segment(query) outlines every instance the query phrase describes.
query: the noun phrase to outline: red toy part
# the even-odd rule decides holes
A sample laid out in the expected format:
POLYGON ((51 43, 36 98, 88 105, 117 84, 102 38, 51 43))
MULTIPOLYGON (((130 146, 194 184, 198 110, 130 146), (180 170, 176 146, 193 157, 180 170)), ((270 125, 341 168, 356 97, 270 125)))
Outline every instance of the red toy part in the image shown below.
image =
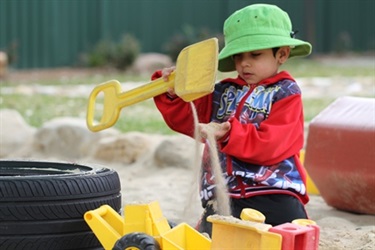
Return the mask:
POLYGON ((319 243, 319 227, 315 225, 304 226, 291 223, 286 223, 270 228, 269 232, 277 233, 282 235, 282 250, 317 250, 319 243))
POLYGON ((375 214, 375 104, 375 99, 371 98, 347 97, 341 97, 336 100, 311 121, 307 140, 305 160, 304 164, 311 178, 319 190, 321 195, 327 204, 339 209, 358 213, 371 214, 375 214))

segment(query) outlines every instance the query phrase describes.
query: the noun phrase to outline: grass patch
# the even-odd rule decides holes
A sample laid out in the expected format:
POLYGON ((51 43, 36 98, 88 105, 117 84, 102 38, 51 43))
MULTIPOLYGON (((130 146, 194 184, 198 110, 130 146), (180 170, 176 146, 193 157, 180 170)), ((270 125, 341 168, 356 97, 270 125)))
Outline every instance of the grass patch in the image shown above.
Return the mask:
POLYGON ((317 115, 323 110, 327 107, 328 107, 330 103, 331 103, 336 99, 332 98, 311 98, 307 99, 303 99, 303 103, 304 113, 305 122, 309 122, 317 115))
POLYGON ((67 116, 84 118, 86 115, 86 108, 87 98, 73 98, 58 96, 40 95, 42 94, 31 95, 11 94, 9 95, 1 95, 0 100, 1 108, 11 109, 16 110, 22 115, 27 123, 32 126, 36 127, 40 127, 46 122, 54 118, 58 117, 67 116))
POLYGON ((305 59, 296 59, 298 58, 289 60, 285 65, 281 66, 283 70, 286 70, 291 73, 294 78, 307 77, 331 77, 335 76, 346 77, 356 77, 360 76, 363 77, 370 76, 374 76, 374 65, 365 65, 357 66, 354 64, 343 65, 341 64, 331 64, 323 63, 317 60, 305 59))
POLYGON ((144 132, 148 133, 169 134, 174 134, 175 132, 170 129, 165 123, 160 113, 157 109, 152 99, 150 99, 140 103, 130 106, 123 108, 120 115, 119 119, 116 124, 115 127, 121 131, 125 132, 134 131, 144 132))
MULTIPOLYGON (((59 96, 53 96, 38 94, 32 95, 9 94, 11 95, 0 95, 0 108, 17 110, 24 118, 29 125, 39 128, 46 122, 52 119, 65 116, 86 119, 87 105, 87 98, 74 98, 59 96)), ((150 133, 171 134, 176 133, 168 128, 159 112, 151 99, 122 109, 120 116, 114 128, 118 129, 123 132, 136 131, 150 133)))

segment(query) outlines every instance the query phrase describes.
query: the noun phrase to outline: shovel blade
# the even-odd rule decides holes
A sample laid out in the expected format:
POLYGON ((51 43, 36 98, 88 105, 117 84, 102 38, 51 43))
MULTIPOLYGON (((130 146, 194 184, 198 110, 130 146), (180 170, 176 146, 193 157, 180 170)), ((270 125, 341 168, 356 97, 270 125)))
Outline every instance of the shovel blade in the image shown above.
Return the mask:
POLYGON ((177 59, 176 66, 175 91, 177 95, 185 101, 188 102, 209 94, 213 92, 216 79, 216 75, 218 63, 218 38, 211 38, 189 46, 181 51, 177 59))

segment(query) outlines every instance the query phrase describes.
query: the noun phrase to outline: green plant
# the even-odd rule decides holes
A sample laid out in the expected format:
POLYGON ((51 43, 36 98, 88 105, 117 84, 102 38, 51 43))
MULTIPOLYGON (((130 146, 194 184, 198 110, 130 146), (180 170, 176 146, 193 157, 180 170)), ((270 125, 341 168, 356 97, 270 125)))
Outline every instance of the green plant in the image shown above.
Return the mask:
POLYGON ((101 40, 94 48, 92 52, 86 55, 86 64, 90 67, 99 67, 108 66, 113 60, 115 53, 115 44, 112 42, 108 40, 101 40))
POLYGON ((123 70, 127 69, 127 68, 133 64, 135 60, 138 56, 140 52, 140 45, 138 40, 133 36, 129 34, 125 34, 115 48, 114 59, 114 64, 116 68, 123 70))
POLYGON ((215 35, 207 29, 205 28, 196 29, 190 25, 186 25, 182 27, 181 32, 180 32, 172 36, 169 41, 164 44, 164 50, 170 57, 175 63, 179 54, 183 48, 194 43, 213 37, 217 37, 219 40, 219 47, 222 47, 223 42, 222 35, 215 35))
POLYGON ((90 67, 114 67, 121 70, 125 70, 133 64, 140 52, 140 43, 133 35, 129 34, 124 34, 121 39, 118 43, 108 40, 102 40, 98 42, 98 43, 91 52, 83 56, 84 64, 90 67))

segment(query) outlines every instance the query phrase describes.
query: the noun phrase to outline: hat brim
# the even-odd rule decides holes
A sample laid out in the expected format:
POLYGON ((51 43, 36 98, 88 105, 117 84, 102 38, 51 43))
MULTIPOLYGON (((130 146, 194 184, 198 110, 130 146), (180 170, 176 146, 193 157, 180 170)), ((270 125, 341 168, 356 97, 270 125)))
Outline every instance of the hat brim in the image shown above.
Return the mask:
POLYGON ((281 36, 259 35, 255 36, 244 36, 234 40, 225 45, 219 54, 218 70, 222 72, 229 72, 235 70, 235 65, 232 56, 239 53, 248 52, 259 50, 279 47, 286 46, 291 46, 291 51, 289 57, 302 56, 306 56, 310 54, 312 49, 311 44, 298 39, 281 36))

